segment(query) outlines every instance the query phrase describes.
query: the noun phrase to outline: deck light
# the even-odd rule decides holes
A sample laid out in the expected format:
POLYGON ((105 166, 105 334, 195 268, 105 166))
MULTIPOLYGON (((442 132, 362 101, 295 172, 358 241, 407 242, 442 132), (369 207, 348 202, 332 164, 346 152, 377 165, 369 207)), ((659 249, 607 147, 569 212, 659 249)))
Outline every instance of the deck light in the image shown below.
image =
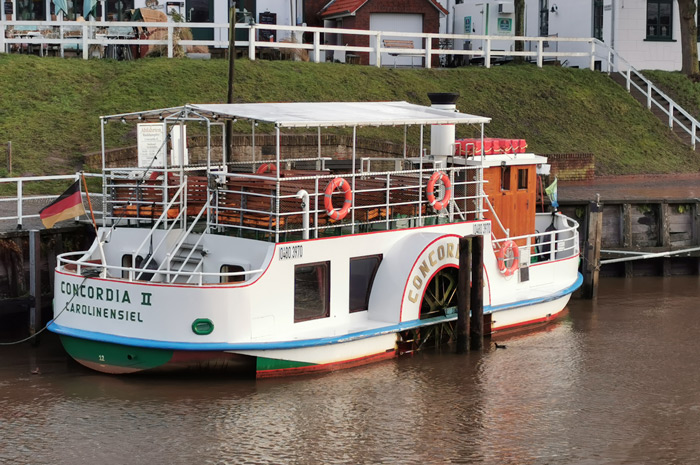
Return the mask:
POLYGON ((126 120, 123 116, 120 120, 122 123, 122 124, 126 124, 126 120))

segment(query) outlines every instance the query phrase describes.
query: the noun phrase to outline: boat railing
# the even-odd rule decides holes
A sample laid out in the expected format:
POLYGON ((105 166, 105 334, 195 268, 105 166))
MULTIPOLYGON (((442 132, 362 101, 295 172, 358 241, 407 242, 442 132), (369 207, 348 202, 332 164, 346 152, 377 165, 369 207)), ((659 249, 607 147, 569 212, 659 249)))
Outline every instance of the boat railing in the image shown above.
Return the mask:
POLYGON ((551 224, 553 228, 548 228, 543 231, 538 231, 533 234, 502 238, 492 241, 495 250, 497 250, 504 246, 506 242, 512 241, 518 245, 520 263, 536 263, 573 257, 579 255, 578 222, 560 214, 553 215, 549 213, 537 213, 538 224, 551 224))
MULTIPOLYGON (((473 219, 480 217, 481 192, 478 179, 473 173, 477 167, 451 167, 440 170, 451 182, 450 200, 442 210, 437 210, 428 202, 427 185, 431 176, 436 172, 433 165, 422 169, 336 174, 326 172, 296 171, 255 175, 235 173, 220 173, 226 180, 218 189, 218 194, 211 217, 212 227, 236 229, 243 236, 264 236, 274 241, 347 234, 376 230, 384 230, 473 219)), ((444 199, 447 193, 444 184, 436 182, 433 193, 436 200, 444 199)))
MULTIPOLYGON (((134 277, 154 273, 154 269, 148 269, 142 266, 128 266, 104 265, 100 259, 86 259, 87 251, 62 253, 57 256, 57 269, 83 276, 98 276, 102 271, 106 271, 106 277, 112 279, 121 279, 128 282, 138 282, 134 277)), ((230 282, 230 279, 222 280, 222 278, 243 277, 243 281, 236 282, 244 285, 251 277, 263 272, 262 268, 253 270, 230 272, 215 272, 164 270, 158 271, 158 274, 163 275, 166 282, 171 282, 175 275, 188 277, 187 283, 180 283, 195 285, 230 282)))

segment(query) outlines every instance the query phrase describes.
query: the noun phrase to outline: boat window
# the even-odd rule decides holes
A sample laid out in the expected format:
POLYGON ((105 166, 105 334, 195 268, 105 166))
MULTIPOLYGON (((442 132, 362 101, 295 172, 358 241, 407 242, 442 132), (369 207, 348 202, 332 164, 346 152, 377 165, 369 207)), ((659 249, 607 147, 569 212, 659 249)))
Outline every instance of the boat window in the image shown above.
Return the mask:
POLYGON ((329 317, 330 301, 330 288, 329 284, 330 268, 330 261, 295 266, 294 314, 294 322, 298 322, 329 317))
MULTIPOLYGON (((133 266, 132 259, 132 255, 130 254, 126 254, 122 256, 121 265, 124 268, 130 268, 133 266)), ((129 271, 125 269, 121 271, 121 277, 125 279, 129 278, 129 271)))
POLYGON ((501 190, 506 191, 510 190, 510 175, 511 171, 509 166, 502 166, 501 171, 501 190))
POLYGON ((528 188, 528 169, 519 169, 518 172, 518 188, 519 190, 523 190, 528 188))
MULTIPOLYGON (((222 265, 220 269, 220 273, 224 274, 225 273, 230 273, 241 272, 245 271, 242 266, 234 265, 222 265)), ((245 281, 245 276, 243 275, 226 276, 222 275, 220 278, 220 283, 224 283, 241 282, 245 281)))
POLYGON ((349 311, 353 313, 367 310, 373 282, 379 265, 382 259, 382 254, 370 256, 360 257, 350 259, 349 311))

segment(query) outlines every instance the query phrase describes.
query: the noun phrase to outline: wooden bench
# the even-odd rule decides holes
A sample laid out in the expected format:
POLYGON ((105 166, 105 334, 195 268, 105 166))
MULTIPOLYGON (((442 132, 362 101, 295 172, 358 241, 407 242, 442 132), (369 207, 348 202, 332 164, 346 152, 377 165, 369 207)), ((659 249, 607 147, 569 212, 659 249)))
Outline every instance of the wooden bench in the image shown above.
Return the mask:
MULTIPOLYGON (((413 40, 383 39, 384 48, 403 49, 415 49, 413 40)), ((423 57, 423 55, 419 53, 396 53, 388 52, 390 56, 394 56, 394 68, 396 68, 396 58, 399 56, 410 56, 412 59, 412 68, 413 66, 413 57, 423 57)))

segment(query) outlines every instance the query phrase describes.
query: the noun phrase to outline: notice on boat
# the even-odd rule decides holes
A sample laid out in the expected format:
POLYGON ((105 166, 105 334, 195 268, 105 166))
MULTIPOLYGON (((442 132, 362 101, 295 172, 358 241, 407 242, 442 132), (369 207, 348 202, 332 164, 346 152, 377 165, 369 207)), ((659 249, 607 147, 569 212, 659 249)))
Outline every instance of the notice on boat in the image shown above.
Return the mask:
POLYGON ((303 245, 295 245, 293 246, 281 246, 279 253, 279 260, 283 260, 292 259, 302 258, 303 254, 303 245))
POLYGON ((137 125, 138 162, 139 167, 163 167, 163 156, 167 149, 165 146, 165 129, 163 124, 159 123, 141 123, 137 125))

